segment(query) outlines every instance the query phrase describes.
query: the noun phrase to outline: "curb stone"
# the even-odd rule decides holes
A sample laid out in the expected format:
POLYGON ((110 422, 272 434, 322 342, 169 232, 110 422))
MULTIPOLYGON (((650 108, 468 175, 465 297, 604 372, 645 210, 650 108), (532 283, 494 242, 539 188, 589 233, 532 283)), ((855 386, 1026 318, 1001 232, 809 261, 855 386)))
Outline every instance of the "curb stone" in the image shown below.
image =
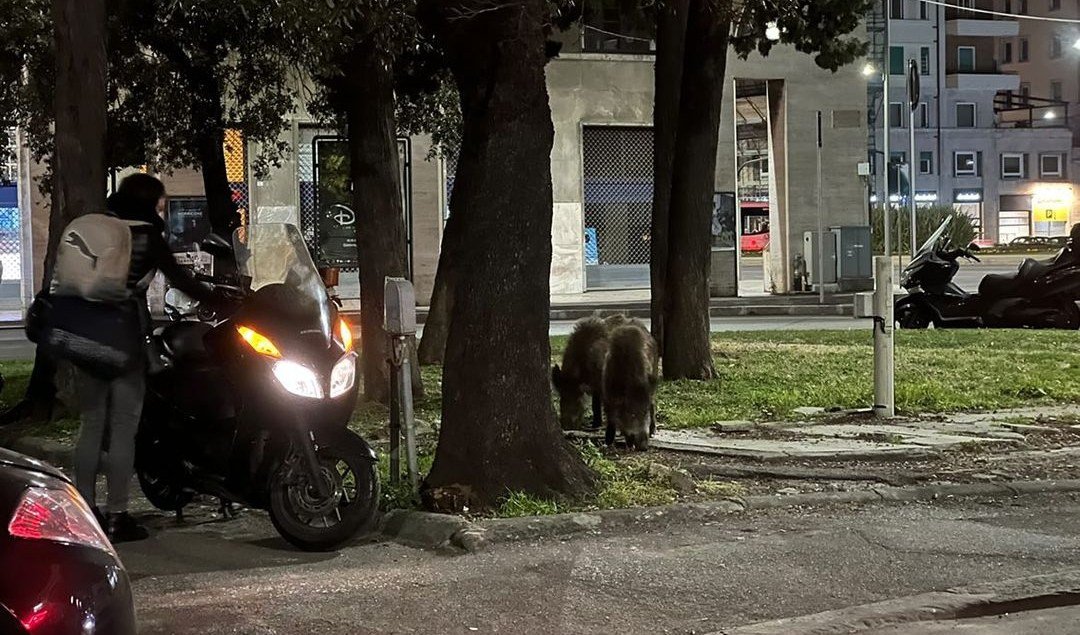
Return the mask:
POLYGON ((1075 570, 950 589, 828 611, 720 630, 709 635, 811 635, 872 633, 886 626, 933 621, 944 621, 1075 605, 1080 602, 1080 571, 1075 570))
POLYGON ((819 492, 783 496, 775 495, 750 496, 695 503, 683 503, 647 508, 606 510, 533 517, 494 519, 479 522, 478 526, 486 530, 486 542, 494 544, 550 538, 559 538, 584 533, 598 534, 604 531, 640 525, 660 525, 673 522, 708 522, 731 515, 757 510, 796 507, 812 507, 842 504, 909 502, 968 497, 1006 497, 1050 493, 1080 492, 1080 479, 1050 481, 1025 481, 994 484, 951 484, 905 487, 877 487, 869 490, 845 492, 819 492))
POLYGON ((416 511, 394 510, 384 515, 380 528, 380 533, 397 542, 411 546, 440 549, 457 548, 471 553, 479 551, 486 545, 485 530, 459 516, 416 511))

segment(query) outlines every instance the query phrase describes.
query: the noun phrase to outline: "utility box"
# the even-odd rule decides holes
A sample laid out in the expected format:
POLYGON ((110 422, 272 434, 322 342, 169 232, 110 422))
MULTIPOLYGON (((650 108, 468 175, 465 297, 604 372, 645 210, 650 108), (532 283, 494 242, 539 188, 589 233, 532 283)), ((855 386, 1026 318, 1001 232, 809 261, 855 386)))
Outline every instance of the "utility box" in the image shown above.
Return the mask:
POLYGON ((805 231, 804 236, 803 252, 809 274, 810 284, 816 287, 817 284, 833 285, 837 284, 837 246, 836 235, 831 231, 824 231, 823 241, 817 240, 817 231, 805 231), (820 248, 824 249, 824 272, 819 271, 819 245, 824 242, 820 248))
POLYGON ((836 253, 836 281, 841 292, 850 292, 873 290, 873 262, 871 232, 870 226, 840 226, 829 228, 835 237, 836 253))
POLYGON ((386 277, 384 287, 384 328, 389 335, 403 336, 415 335, 417 330, 416 317, 416 306, 415 291, 412 283, 405 279, 386 277))

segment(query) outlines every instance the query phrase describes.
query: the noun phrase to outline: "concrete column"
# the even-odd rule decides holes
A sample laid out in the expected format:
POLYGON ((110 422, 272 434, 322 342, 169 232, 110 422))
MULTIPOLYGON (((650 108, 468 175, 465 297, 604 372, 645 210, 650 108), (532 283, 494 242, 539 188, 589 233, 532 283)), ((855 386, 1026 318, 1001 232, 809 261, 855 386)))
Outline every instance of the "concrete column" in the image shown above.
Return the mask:
MULTIPOLYGON (((717 155, 715 175, 715 191, 734 192, 736 188, 737 154, 735 119, 735 81, 729 78, 724 89, 724 99, 717 148, 717 155)), ((709 289, 711 297, 733 297, 738 295, 738 250, 721 250, 713 249, 711 256, 709 289)), ((739 222, 739 210, 735 210, 735 223, 739 222)))
POLYGON ((772 293, 786 294, 791 292, 791 272, 792 262, 791 239, 789 235, 788 151, 787 146, 787 109, 784 80, 768 80, 767 85, 768 109, 768 147, 770 166, 770 239, 766 283, 772 293))

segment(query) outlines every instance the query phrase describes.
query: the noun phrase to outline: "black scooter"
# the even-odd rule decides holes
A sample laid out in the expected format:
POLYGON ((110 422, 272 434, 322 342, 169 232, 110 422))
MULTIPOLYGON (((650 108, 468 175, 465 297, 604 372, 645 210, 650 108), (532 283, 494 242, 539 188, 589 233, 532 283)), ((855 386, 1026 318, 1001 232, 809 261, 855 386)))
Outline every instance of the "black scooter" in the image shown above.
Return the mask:
POLYGON ((356 358, 352 334, 330 300, 298 230, 293 225, 273 224, 239 228, 231 246, 219 239, 211 239, 204 248, 221 261, 233 259, 243 294, 234 309, 207 321, 184 319, 156 331, 168 367, 150 378, 136 449, 137 476, 148 500, 159 509, 179 512, 199 493, 267 510, 276 529, 289 543, 306 550, 333 550, 374 521, 380 496, 375 453, 361 437, 346 428, 357 399, 356 358))
POLYGON ((1016 274, 1004 275, 988 274, 980 282, 977 294, 967 293, 952 281, 959 268, 958 261, 961 257, 978 263, 977 245, 951 250, 947 229, 951 221, 949 216, 917 253, 902 273, 900 284, 909 294, 895 302, 895 318, 901 329, 923 329, 932 325, 936 328, 1042 328, 1074 330, 1080 328, 1080 310, 1075 302, 1080 296, 1080 255, 1074 240, 1049 261, 1024 260, 1016 274))

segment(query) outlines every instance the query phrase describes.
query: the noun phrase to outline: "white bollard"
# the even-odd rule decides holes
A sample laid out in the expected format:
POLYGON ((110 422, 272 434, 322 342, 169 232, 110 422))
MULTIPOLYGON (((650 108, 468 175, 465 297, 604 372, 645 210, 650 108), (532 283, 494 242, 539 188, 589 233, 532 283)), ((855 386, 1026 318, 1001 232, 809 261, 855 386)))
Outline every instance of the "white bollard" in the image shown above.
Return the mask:
POLYGON ((894 322, 893 270, 890 257, 878 255, 875 259, 875 290, 873 295, 874 343, 874 414, 882 418, 891 418, 895 416, 894 352, 894 342, 893 338, 894 322))

